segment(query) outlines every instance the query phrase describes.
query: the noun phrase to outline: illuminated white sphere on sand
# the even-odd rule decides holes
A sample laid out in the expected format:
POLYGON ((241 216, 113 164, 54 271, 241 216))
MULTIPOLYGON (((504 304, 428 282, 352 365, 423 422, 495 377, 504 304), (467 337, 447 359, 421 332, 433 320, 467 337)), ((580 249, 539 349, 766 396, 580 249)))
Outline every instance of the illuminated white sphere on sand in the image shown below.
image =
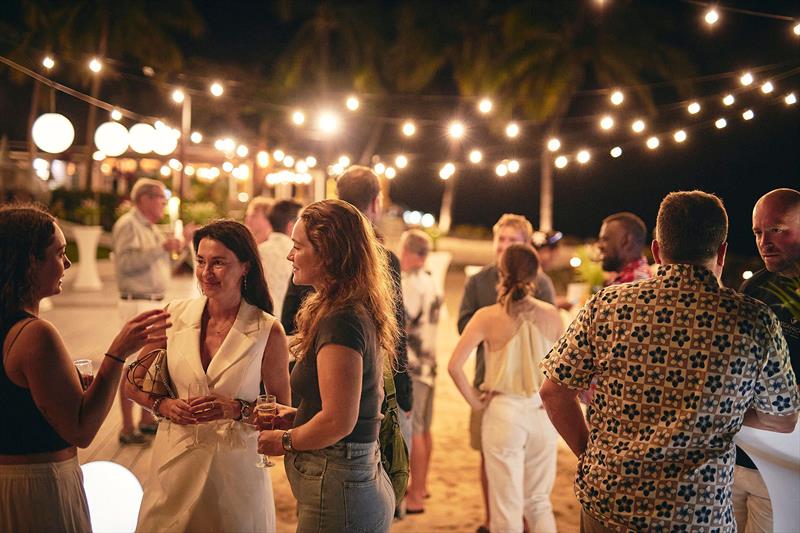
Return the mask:
POLYGON ((94 141, 97 148, 109 156, 116 157, 126 152, 129 145, 129 132, 123 125, 117 122, 107 122, 100 125, 97 129, 94 136, 94 141))
POLYGON ((129 133, 129 140, 131 149, 140 154, 147 154, 153 151, 156 133, 155 128, 147 123, 137 123, 130 128, 129 133))
POLYGON ((134 531, 136 526, 139 511, 143 495, 143 490, 136 476, 119 464, 107 461, 94 461, 81 466, 84 487, 91 518, 91 526, 94 531, 134 531))
POLYGON ((74 140, 75 132, 73 125, 65 116, 55 113, 46 113, 37 118, 33 125, 32 131, 32 135, 34 142, 42 151, 55 154, 63 152, 71 146, 74 140))

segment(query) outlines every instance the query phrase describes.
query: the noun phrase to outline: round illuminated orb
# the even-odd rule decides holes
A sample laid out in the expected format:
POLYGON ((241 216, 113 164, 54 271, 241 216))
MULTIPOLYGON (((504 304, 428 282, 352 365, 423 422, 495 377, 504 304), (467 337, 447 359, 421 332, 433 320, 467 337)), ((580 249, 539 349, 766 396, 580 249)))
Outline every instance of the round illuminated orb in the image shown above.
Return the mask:
POLYGON ((37 118, 32 127, 32 135, 34 142, 39 149, 45 152, 55 154, 63 152, 71 146, 74 140, 75 132, 73 125, 65 116, 55 113, 46 113, 37 118))
POLYGON ((123 125, 118 122, 105 122, 98 127, 94 136, 94 141, 97 148, 109 156, 116 157, 126 152, 129 145, 129 132, 123 125))
POLYGON ((137 123, 130 128, 129 133, 129 140, 131 149, 140 154, 147 154, 153 151, 153 149, 156 133, 155 129, 150 124, 142 123, 137 123))
POLYGON ((174 136, 169 128, 160 128, 155 130, 153 146, 153 151, 159 155, 168 155, 174 152, 177 147, 177 140, 174 136))

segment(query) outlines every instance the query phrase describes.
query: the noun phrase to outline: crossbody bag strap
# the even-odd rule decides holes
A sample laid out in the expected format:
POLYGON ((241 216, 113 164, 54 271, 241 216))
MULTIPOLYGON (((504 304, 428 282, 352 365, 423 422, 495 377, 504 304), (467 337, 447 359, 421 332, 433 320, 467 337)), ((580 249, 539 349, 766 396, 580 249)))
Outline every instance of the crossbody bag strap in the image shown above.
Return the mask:
POLYGON ((396 389, 393 377, 393 370, 389 368, 384 370, 384 384, 385 400, 388 411, 393 409, 397 411, 398 407, 396 399, 396 389))

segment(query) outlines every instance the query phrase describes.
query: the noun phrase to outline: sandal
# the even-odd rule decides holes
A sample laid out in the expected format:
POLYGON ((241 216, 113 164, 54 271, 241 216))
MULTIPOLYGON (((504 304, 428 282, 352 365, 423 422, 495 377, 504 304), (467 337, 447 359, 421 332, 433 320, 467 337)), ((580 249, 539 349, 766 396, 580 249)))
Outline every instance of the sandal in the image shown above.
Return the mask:
POLYGON ((120 433, 119 438, 119 443, 123 445, 145 446, 149 445, 150 442, 142 433, 136 432, 128 434, 124 433, 120 433))
POLYGON ((155 435, 158 428, 158 424, 154 423, 143 423, 139 425, 139 430, 142 434, 147 435, 155 435))

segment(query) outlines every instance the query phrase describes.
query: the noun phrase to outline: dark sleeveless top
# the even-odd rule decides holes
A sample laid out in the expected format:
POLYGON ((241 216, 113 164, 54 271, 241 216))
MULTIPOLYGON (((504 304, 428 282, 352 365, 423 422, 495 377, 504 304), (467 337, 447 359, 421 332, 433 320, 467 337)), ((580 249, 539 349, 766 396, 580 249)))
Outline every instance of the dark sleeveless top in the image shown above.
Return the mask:
POLYGON ((9 455, 19 455, 57 451, 73 446, 62 438, 46 420, 35 404, 29 389, 18 386, 9 379, 5 371, 3 345, 10 329, 20 321, 34 316, 22 311, 0 323, 0 353, 3 359, 0 369, 0 406, 0 429, 0 454, 9 455))

